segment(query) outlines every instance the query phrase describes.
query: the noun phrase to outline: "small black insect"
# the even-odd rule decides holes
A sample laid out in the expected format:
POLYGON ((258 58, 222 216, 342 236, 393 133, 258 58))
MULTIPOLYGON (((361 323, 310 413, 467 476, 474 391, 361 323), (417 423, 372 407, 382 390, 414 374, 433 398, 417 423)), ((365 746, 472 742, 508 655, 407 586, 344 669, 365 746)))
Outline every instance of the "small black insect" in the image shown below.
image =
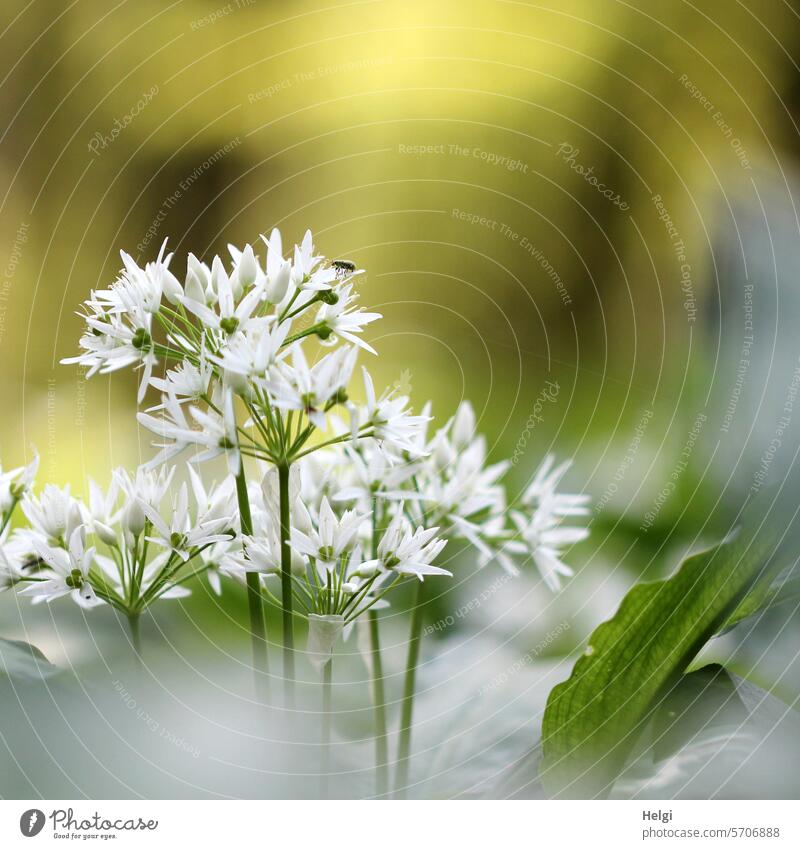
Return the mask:
POLYGON ((334 259, 331 264, 334 268, 338 270, 348 272, 352 272, 356 270, 356 264, 350 260, 342 259, 334 259))

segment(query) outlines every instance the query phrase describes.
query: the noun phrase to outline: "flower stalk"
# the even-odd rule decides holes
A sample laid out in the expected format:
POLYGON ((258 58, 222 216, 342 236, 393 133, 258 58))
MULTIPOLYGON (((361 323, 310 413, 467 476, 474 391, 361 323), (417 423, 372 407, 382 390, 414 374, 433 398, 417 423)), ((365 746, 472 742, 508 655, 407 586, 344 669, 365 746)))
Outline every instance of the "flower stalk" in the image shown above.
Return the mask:
MULTIPOLYGON (((380 634, 378 612, 370 608, 367 612, 369 629, 374 715, 375 755, 376 791, 378 796, 386 795, 389 789, 387 728, 385 687, 380 642, 380 634)), ((379 523, 379 502, 375 496, 372 500, 372 527, 371 542, 373 559, 378 557, 380 540, 379 523)))
POLYGON ((140 614, 131 612, 127 617, 134 654, 136 661, 137 667, 143 668, 142 651, 140 628, 140 614))
POLYGON ((321 771, 320 771, 322 798, 330 798, 330 753, 332 714, 332 659, 326 662, 322 670, 322 706, 321 729, 322 736, 321 749, 321 771))
POLYGON ((286 686, 286 694, 287 706, 293 707, 295 671, 294 669, 293 594, 291 566, 292 555, 290 546, 291 524, 291 511, 289 485, 290 467, 286 461, 278 464, 279 488, 281 580, 283 627, 283 674, 286 686))
POLYGON ((395 798, 406 798, 410 764, 413 711, 415 692, 416 674, 419 658, 423 616, 422 611, 424 602, 425 582, 419 582, 412 611, 401 715, 395 786, 395 798))
POLYGON ((385 796, 389 788, 387 728, 385 686, 380 644, 379 624, 378 613, 374 610, 368 610, 368 617, 372 666, 374 714, 376 790, 378 796, 385 796))
MULTIPOLYGON (((260 574, 249 570, 246 574, 246 581, 254 676, 256 692, 260 699, 265 699, 268 695, 268 653, 260 574)), ((239 510, 241 533, 247 536, 252 535, 252 519, 244 465, 242 460, 236 479, 236 491, 239 510)))

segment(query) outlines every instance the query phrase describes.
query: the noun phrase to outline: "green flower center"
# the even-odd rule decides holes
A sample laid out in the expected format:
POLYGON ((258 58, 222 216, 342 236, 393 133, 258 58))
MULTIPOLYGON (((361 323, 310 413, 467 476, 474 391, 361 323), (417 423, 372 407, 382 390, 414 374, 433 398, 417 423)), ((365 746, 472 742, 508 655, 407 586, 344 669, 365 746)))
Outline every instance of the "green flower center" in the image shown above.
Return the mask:
POLYGON ((177 549, 183 548, 186 542, 186 537, 182 534, 177 532, 173 532, 170 536, 170 544, 172 548, 177 549))
POLYGON ((149 333, 143 328, 138 328, 135 332, 131 341, 132 346, 138 350, 149 350, 152 343, 152 339, 149 333))
POLYGON ((65 579, 65 583, 72 589, 80 589, 83 584, 83 575, 79 569, 73 569, 65 579))
POLYGON ((220 320, 220 328, 229 335, 235 332, 239 325, 239 319, 234 316, 230 316, 220 320))
POLYGON ((331 289, 323 290, 318 293, 319 300, 326 304, 333 305, 337 304, 339 300, 339 296, 336 292, 331 289))

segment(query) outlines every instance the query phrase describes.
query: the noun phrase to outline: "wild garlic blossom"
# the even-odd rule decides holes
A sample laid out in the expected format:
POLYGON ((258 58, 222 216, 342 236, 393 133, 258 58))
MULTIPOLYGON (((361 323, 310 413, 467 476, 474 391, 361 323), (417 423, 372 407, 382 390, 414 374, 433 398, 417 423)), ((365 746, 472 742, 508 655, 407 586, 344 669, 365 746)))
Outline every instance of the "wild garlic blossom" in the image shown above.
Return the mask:
POLYGON ((0 533, 6 528, 17 505, 33 485, 39 465, 39 458, 37 454, 28 465, 4 472, 0 465, 0 533))
MULTIPOLYGON (((226 571, 229 562, 209 563, 208 551, 236 540, 238 519, 232 479, 207 490, 196 477, 192 479, 193 505, 186 482, 180 486, 174 498, 169 495, 173 474, 140 468, 133 476, 123 469, 115 470, 107 490, 90 480, 88 504, 72 495, 68 486, 61 488, 48 484, 38 496, 27 492, 20 505, 29 524, 14 529, 0 544, 0 569, 3 588, 17 587, 35 603, 46 602, 68 595, 85 609, 107 603, 130 617, 139 615, 158 599, 177 598, 190 594, 186 582, 215 568, 214 575, 226 571)), ((236 571, 234 563, 230 563, 231 575, 236 571)), ((219 589, 215 577, 211 587, 219 589)))
MULTIPOLYGON (((357 285, 362 273, 350 260, 327 260, 317 252, 311 233, 286 252, 280 231, 274 230, 254 245, 228 246, 230 258, 188 256, 182 280, 164 243, 156 259, 141 267, 123 251, 121 273, 108 289, 94 291, 84 305, 80 355, 65 361, 82 363, 92 374, 132 366, 141 369, 140 402, 149 388, 161 398, 138 413, 139 423, 154 434, 159 452, 137 478, 153 475, 184 452, 193 465, 190 481, 197 509, 188 511, 188 488, 160 492, 165 472, 150 499, 136 494, 137 482, 118 479, 125 503, 115 508, 111 493, 95 492, 75 516, 68 493, 46 492, 26 510, 38 543, 80 558, 81 581, 90 584, 100 600, 124 597, 135 584, 148 600, 191 568, 205 572, 217 591, 224 573, 247 582, 254 650, 265 645, 259 595, 271 594, 283 609, 285 676, 292 678, 292 620, 298 613, 312 624, 310 645, 319 656, 319 617, 336 617, 335 635, 360 616, 387 604, 386 596, 397 582, 450 575, 442 556, 447 539, 460 538, 475 546, 482 566, 494 561, 513 573, 532 560, 552 589, 570 572, 563 560, 566 547, 586 537, 585 528, 565 524, 567 519, 587 514, 587 497, 556 492, 569 464, 547 459, 521 498, 510 504, 502 481, 508 462, 491 462, 471 405, 464 401, 449 422, 431 434, 431 404, 414 414, 408 396, 392 389, 379 393, 363 363, 353 389, 357 360, 376 354, 365 336, 380 314, 362 309, 357 285), (221 455, 231 474, 211 505, 196 465, 221 455), (120 580, 109 578, 103 546, 111 549, 120 580), (159 552, 154 565, 139 562, 147 545, 159 552)), ((38 553, 43 568, 56 568, 38 553)))

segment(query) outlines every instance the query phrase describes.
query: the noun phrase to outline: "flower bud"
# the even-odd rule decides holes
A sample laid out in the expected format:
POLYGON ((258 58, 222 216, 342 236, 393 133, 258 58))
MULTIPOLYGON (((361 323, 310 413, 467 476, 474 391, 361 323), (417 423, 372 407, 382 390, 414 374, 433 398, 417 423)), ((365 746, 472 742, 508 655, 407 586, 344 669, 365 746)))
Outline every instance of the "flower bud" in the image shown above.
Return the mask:
POLYGON ((454 445, 457 449, 465 447, 472 439, 474 435, 476 426, 476 419, 474 411, 469 401, 462 401, 458 408, 453 421, 452 430, 452 438, 454 445))
POLYGON ((195 276, 204 292, 208 292, 210 288, 210 271, 208 267, 196 257, 193 253, 189 253, 187 259, 187 278, 190 272, 195 276))
POLYGON ((373 577, 378 573, 380 560, 372 560, 363 563, 356 569, 354 574, 360 578, 365 579, 369 579, 373 577))
POLYGON ((144 511, 138 499, 133 499, 125 509, 123 515, 123 528, 134 537, 139 536, 144 530, 146 519, 144 511))
POLYGON ((266 287, 266 297, 267 301, 273 304, 279 304, 286 296, 291 278, 291 265, 287 260, 281 263, 277 272, 268 279, 266 287))
POLYGON ((210 287, 213 292, 219 295, 221 285, 228 281, 228 276, 224 268, 222 261, 219 256, 215 256, 212 265, 210 279, 210 287))
POLYGON ((73 501, 69 506, 67 516, 66 526, 63 533, 68 540, 76 530, 83 527, 83 516, 81 512, 80 506, 77 501, 73 501))
POLYGON ((186 297, 199 303, 206 303, 205 290, 201 281, 194 271, 190 269, 187 273, 185 288, 185 295, 186 297))
POLYGON ((176 306, 180 301, 180 299, 183 294, 183 289, 175 275, 166 268, 162 270, 161 284, 163 293, 169 303, 176 306))
POLYGON ((247 244, 242 251, 236 271, 236 275, 238 279, 238 283, 244 289, 251 287, 255 282, 260 272, 259 265, 251 245, 247 244))
POLYGON ((433 458, 436 465, 439 469, 444 469, 451 465, 456 460, 456 452, 448 440, 440 434, 439 438, 436 439, 433 451, 433 458))
POLYGON ((96 520, 92 522, 94 532, 103 543, 109 546, 117 546, 117 536, 114 530, 110 526, 96 520))
POLYGON ((306 557, 293 549, 291 551, 291 571, 294 576, 301 577, 305 575, 308 561, 306 557))

